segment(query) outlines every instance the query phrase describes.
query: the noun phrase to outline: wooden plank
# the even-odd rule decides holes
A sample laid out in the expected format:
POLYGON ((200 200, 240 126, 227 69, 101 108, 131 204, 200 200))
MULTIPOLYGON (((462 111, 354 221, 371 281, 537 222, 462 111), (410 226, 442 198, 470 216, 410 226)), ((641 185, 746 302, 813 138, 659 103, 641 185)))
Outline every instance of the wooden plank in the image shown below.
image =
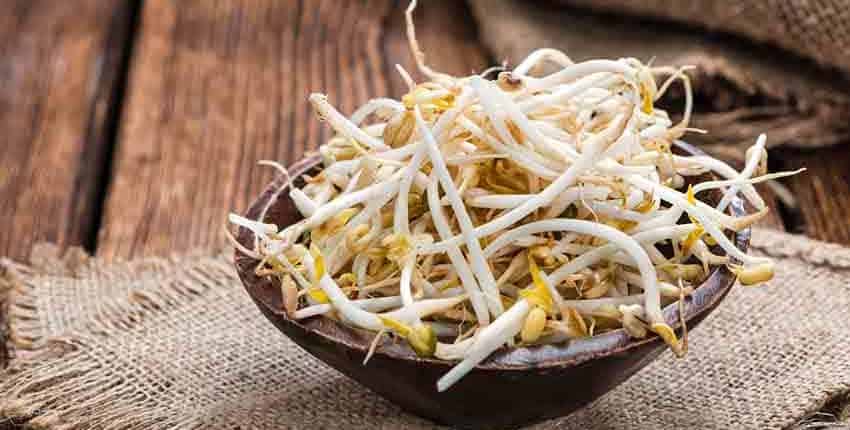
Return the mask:
MULTIPOLYGON (((401 91, 391 64, 398 62, 413 72, 403 33, 400 11, 404 5, 385 0, 364 2, 251 0, 228 2, 180 2, 152 0, 145 2, 128 87, 129 93, 119 136, 114 179, 110 189, 98 245, 98 254, 107 257, 126 257, 143 254, 159 254, 222 243, 221 228, 228 210, 242 211, 272 177, 273 171, 255 166, 259 158, 292 162, 328 137, 328 129, 315 119, 306 98, 311 91, 324 92, 346 114, 368 98, 401 91)), ((454 74, 485 66, 483 52, 476 44, 464 3, 446 0, 424 2, 418 25, 424 47, 431 55, 432 63, 454 74), (455 39, 463 40, 456 50, 455 39)))
POLYGON ((785 180, 797 201, 797 209, 802 225, 797 227, 808 236, 826 241, 850 245, 850 168, 850 149, 843 144, 814 151, 798 151, 787 149, 780 154, 783 169, 796 169, 805 166, 808 170, 804 173, 785 180))
MULTIPOLYGON (((26 260, 34 241, 53 241, 61 246, 84 245, 91 248, 96 229, 103 179, 110 141, 110 125, 117 100, 122 61, 132 19, 130 3, 91 0, 74 2, 18 0, 4 3, 4 13, 0 15, 0 128, 5 135, 0 151, 0 217, 4 224, 0 238, 0 256, 26 260)), ((5 366, 7 356, 3 330, 0 326, 0 369, 5 366)), ((0 302, 0 321, 4 321, 3 306, 0 302)))
POLYGON ((0 254, 25 260, 33 242, 48 240, 63 246, 88 244, 93 240, 103 167, 108 146, 108 119, 113 105, 119 67, 126 40, 130 7, 128 3, 92 0, 72 2, 18 0, 4 3, 4 12, 0 17, 0 127, 4 134, 0 160, 0 216, 4 223, 0 240, 0 254))

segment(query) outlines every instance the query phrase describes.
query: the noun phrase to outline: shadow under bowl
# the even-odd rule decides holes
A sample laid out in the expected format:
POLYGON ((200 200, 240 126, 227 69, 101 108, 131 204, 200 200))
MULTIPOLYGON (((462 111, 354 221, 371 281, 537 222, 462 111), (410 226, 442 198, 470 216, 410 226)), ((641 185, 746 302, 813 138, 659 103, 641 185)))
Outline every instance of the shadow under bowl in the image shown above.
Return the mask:
MULTIPOLYGON (((283 333, 311 354, 409 412, 443 424, 464 428, 495 428, 513 427, 570 414, 620 384, 663 352, 667 346, 656 336, 640 339, 632 339, 621 329, 561 344, 499 349, 448 390, 439 394, 435 382, 453 366, 455 362, 419 357, 403 342, 386 342, 378 348, 366 366, 362 364, 374 334, 320 316, 297 321, 288 318, 283 309, 279 284, 268 277, 258 277, 254 271, 258 261, 236 250, 235 262, 238 273, 247 291, 264 315, 283 333)), ((735 276, 725 267, 715 267, 704 282, 685 298, 684 317, 691 329, 722 301, 735 282, 735 276)), ((256 219, 264 207, 269 206, 264 222, 273 223, 283 228, 298 221, 302 218, 285 192, 276 198, 276 192, 286 181, 279 177, 267 187, 246 213, 247 218, 256 219)), ((317 156, 301 160, 290 168, 293 179, 321 166, 317 156)), ((679 331, 679 306, 674 302, 663 310, 664 319, 679 331)), ((732 235, 733 243, 746 252, 750 233, 748 229, 732 235)), ((250 249, 253 245, 253 233, 240 227, 236 240, 250 249)), ((735 200, 730 208, 734 216, 744 214, 743 202, 735 200)), ((688 154, 701 154, 698 149, 681 144, 676 150, 688 154)), ((269 342, 279 341, 270 337, 269 342)))

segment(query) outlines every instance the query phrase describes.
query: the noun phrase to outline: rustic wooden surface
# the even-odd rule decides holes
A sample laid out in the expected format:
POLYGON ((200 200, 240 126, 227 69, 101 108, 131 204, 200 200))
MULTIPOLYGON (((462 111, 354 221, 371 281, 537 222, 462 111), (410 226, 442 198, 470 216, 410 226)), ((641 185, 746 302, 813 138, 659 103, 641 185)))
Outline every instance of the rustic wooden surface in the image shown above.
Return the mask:
POLYGON ((3 224, 0 235, 0 254, 25 259, 33 242, 47 240, 63 245, 92 245, 97 223, 108 143, 109 119, 114 105, 121 58, 126 45, 128 8, 125 2, 85 1, 72 2, 18 0, 4 2, 0 20, 0 129, 4 134, 0 152, 0 218, 3 224))
POLYGON ((800 220, 791 220, 794 228, 807 235, 821 240, 846 244, 850 243, 850 146, 837 146, 816 151, 803 151, 783 150, 777 155, 781 156, 782 168, 793 169, 804 167, 808 169, 804 174, 789 178, 786 182, 798 201, 800 220))
MULTIPOLYGON (((389 1, 350 2, 324 1, 293 2, 263 1, 212 3, 153 0, 145 3, 138 32, 116 154, 115 172, 106 201, 102 228, 98 240, 98 254, 109 258, 147 254, 158 254, 200 246, 211 246, 222 242, 221 227, 228 210, 242 210, 271 178, 273 171, 255 166, 259 158, 293 162, 327 136, 328 128, 316 121, 305 96, 312 91, 326 92, 333 103, 346 113, 376 94, 399 94, 401 90, 392 65, 397 61, 412 70, 404 39, 400 10, 389 1)), ((470 19, 455 1, 430 2, 420 19, 424 46, 436 54, 434 64, 454 73, 466 72, 486 65, 484 54, 474 42, 474 31, 457 32, 459 20, 470 19), (466 41, 457 48, 455 40, 466 41)))
MULTIPOLYGON (((242 211, 274 173, 255 165, 257 159, 293 162, 328 136, 328 129, 315 119, 305 98, 312 91, 324 92, 346 113, 373 95, 401 95, 405 90, 393 67, 396 62, 415 74, 404 33, 403 4, 390 0, 343 2, 332 0, 297 0, 193 1, 148 0, 143 2, 17 0, 4 3, 5 13, 0 14, 0 124, 6 136, 0 152, 0 218, 4 223, 0 237, 0 254, 24 260, 33 241, 50 240, 63 246, 80 245, 105 258, 126 258, 222 244, 221 230, 227 211, 242 211)), ((774 151, 772 164, 782 168, 808 167, 809 171, 786 182, 800 206, 775 212, 762 224, 806 233, 822 240, 850 244, 850 145, 811 153, 789 150, 774 151)), ((432 67, 460 75, 489 66, 492 62, 477 39, 474 24, 463 2, 448 0, 428 0, 417 10, 417 30, 432 67)))

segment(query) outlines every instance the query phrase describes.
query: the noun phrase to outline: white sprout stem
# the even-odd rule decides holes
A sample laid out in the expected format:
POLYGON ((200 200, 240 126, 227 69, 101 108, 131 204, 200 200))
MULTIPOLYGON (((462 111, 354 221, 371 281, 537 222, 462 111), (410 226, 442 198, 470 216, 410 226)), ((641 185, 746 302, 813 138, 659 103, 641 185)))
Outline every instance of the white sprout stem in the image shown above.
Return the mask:
MULTIPOLYGON (((402 267, 399 287, 404 307, 410 307, 415 305, 415 304, 411 289, 411 282, 416 260, 415 254, 406 257, 402 267)), ((420 321, 414 321, 418 323, 420 321)))
POLYGON ((652 219, 652 215, 628 210, 611 203, 595 201, 591 201, 587 203, 593 211, 599 215, 607 216, 612 218, 636 222, 642 222, 652 219))
MULTIPOLYGON (((397 307, 403 304, 400 296, 387 296, 389 297, 366 298, 364 299, 352 300, 350 304, 369 312, 380 312, 397 307)), ((297 320, 325 314, 332 311, 335 308, 330 304, 322 303, 324 304, 311 305, 298 310, 294 314, 293 318, 297 320)))
POLYGON ((713 219, 698 205, 692 205, 679 193, 662 185, 650 181, 640 176, 633 175, 624 178, 629 182, 647 192, 651 192, 672 204, 681 208, 696 219, 703 227, 708 234, 732 257, 745 263, 762 263, 770 261, 769 259, 749 256, 736 247, 723 233, 717 226, 713 219))
POLYGON ((404 110, 404 104, 396 100, 388 98, 375 98, 370 100, 351 114, 350 121, 354 124, 358 125, 361 123, 371 114, 381 109, 385 109, 396 113, 404 110))
POLYGON ((381 316, 389 317, 410 323, 418 322, 422 318, 450 309, 467 300, 467 295, 461 295, 453 297, 430 299, 425 299, 417 301, 411 306, 406 306, 394 311, 381 314, 381 316))
POLYGON ((519 107, 522 112, 529 113, 543 106, 563 103, 568 100, 598 85, 603 84, 606 80, 610 79, 611 75, 604 73, 586 76, 571 84, 567 85, 553 93, 536 96, 520 102, 519 107))
POLYGON ((315 93, 309 96, 309 99, 320 118, 324 118, 334 129, 338 133, 354 140, 373 149, 390 149, 382 141, 368 134, 334 108, 328 101, 326 95, 315 93))
POLYGON ((406 30, 410 50, 413 55, 418 68, 422 74, 435 81, 442 82, 452 82, 453 78, 449 75, 436 72, 425 64, 425 55, 419 47, 415 32, 415 28, 413 24, 413 12, 417 5, 417 0, 412 0, 405 12, 406 30))
POLYGON ((452 179, 432 133, 428 128, 417 105, 415 112, 417 127, 428 149, 428 153, 433 166, 433 170, 436 174, 450 202, 461 229, 462 237, 467 246, 473 270, 485 295, 488 307, 494 316, 500 315, 503 311, 503 306, 499 297, 499 293, 495 280, 487 262, 483 257, 478 239, 472 235, 474 227, 463 202, 452 179))
POLYGON ((555 63, 562 67, 566 67, 574 63, 564 52, 550 48, 542 48, 534 51, 530 54, 519 64, 513 69, 513 74, 520 76, 525 76, 535 67, 545 61, 550 61, 555 63))
POLYGON ((405 168, 405 172, 402 176, 396 198, 393 220, 395 233, 400 234, 409 235, 408 202, 408 195, 415 176, 415 173, 419 171, 421 165, 426 155, 426 148, 423 147, 415 153, 409 165, 405 168))
POLYGON ((470 84, 476 91, 479 95, 482 106, 484 106, 494 124, 497 120, 492 113, 504 111, 519 129, 536 145, 558 155, 565 161, 571 161, 573 157, 568 154, 565 149, 566 147, 560 142, 550 140, 540 133, 538 129, 532 125, 529 119, 518 106, 492 83, 476 76, 470 79, 470 84))
POLYGON ((633 79, 636 74, 635 69, 623 62, 610 60, 591 60, 573 64, 557 72, 542 78, 527 78, 526 89, 531 92, 540 91, 556 85, 570 82, 591 74, 606 72, 615 73, 624 75, 628 78, 633 79))
MULTIPOLYGON (((743 180, 749 179, 753 174, 761 159, 766 143, 766 134, 761 134, 758 138, 755 144, 750 150, 752 151, 752 155, 747 161, 744 168, 736 178, 736 179, 743 180)), ((723 196, 719 203, 716 205, 717 210, 722 211, 726 209, 738 192, 739 187, 737 184, 731 186, 725 191, 723 196)))
POLYGON ((358 290, 358 299, 365 299, 367 292, 363 290, 367 283, 368 266, 370 262, 369 255, 362 253, 355 255, 352 264, 352 272, 354 273, 358 290))
POLYGON ((485 195, 470 197, 466 199, 467 204, 472 207, 494 209, 511 209, 520 205, 534 195, 528 194, 495 194, 493 195, 485 195))
POLYGON ((644 301, 644 294, 634 294, 636 295, 631 295, 616 297, 605 297, 593 299, 569 300, 565 300, 564 304, 583 314, 589 314, 597 310, 602 307, 610 306, 629 305, 639 304, 644 301))
POLYGON ((570 188, 561 193, 548 207, 543 217, 550 218, 556 217, 564 212, 568 206, 581 199, 589 199, 593 200, 605 198, 609 193, 609 189, 605 187, 596 187, 585 186, 576 188, 570 188), (578 190, 576 192, 571 190, 578 190))
MULTIPOLYGON (((479 324, 486 326, 490 321, 487 304, 484 300, 481 290, 468 264, 457 245, 448 248, 446 252, 461 281, 462 286, 467 293, 479 324)), ((434 224, 439 236, 444 239, 452 236, 452 231, 443 211, 439 201, 438 190, 438 180, 436 177, 436 172, 433 172, 430 179, 427 192, 427 197, 432 218, 434 224)))
POLYGON ((398 191, 399 184, 404 172, 400 171, 387 180, 367 187, 349 194, 341 195, 322 206, 317 209, 311 217, 305 220, 304 228, 308 229, 317 227, 341 211, 361 203, 377 198, 382 198, 388 195, 393 195, 398 191))
POLYGON ((734 179, 711 181, 702 182, 693 187, 693 190, 695 194, 703 191, 735 185, 751 184, 755 184, 782 178, 796 175, 807 170, 806 168, 801 168, 793 171, 779 172, 767 174, 753 178, 745 179, 734 179))
POLYGON ((247 229, 260 239, 269 240, 269 234, 273 234, 278 232, 278 227, 273 224, 268 224, 246 218, 236 214, 232 213, 227 217, 231 223, 247 229))
POLYGON ((504 154, 480 154, 476 155, 464 155, 446 158, 447 165, 454 166, 460 166, 475 163, 482 161, 493 159, 499 159, 510 158, 504 154))
POLYGON ((639 233, 670 225, 675 224, 684 212, 683 208, 677 206, 665 210, 656 212, 656 217, 652 219, 641 222, 630 231, 633 233, 639 233))
POLYGON ((398 148, 381 151, 376 152, 374 157, 371 158, 378 160, 400 161, 408 158, 417 152, 422 145, 419 143, 412 143, 398 148))
POLYGON ((438 343, 435 352, 435 357, 445 360, 456 360, 463 359, 469 349, 475 343, 475 338, 468 338, 452 344, 438 343))
MULTIPOLYGON (((674 162, 688 164, 693 163, 712 171, 727 179, 732 179, 738 176, 739 172, 721 160, 706 156, 683 156, 673 155, 674 162)), ((766 204, 755 189, 751 184, 744 184, 742 187, 742 192, 747 199, 756 209, 760 210, 765 208, 766 204)))
POLYGON ((621 231, 609 226, 589 221, 573 219, 550 219, 526 224, 504 233, 494 240, 485 250, 485 254, 491 253, 510 242, 514 238, 546 231, 565 231, 603 238, 619 249, 625 252, 634 260, 638 267, 645 284, 645 306, 648 317, 652 322, 663 322, 660 305, 660 295, 658 291, 656 270, 648 255, 637 240, 621 231))
MULTIPOLYGON (((494 233, 512 225, 539 208, 548 205, 565 190, 575 183, 576 178, 591 165, 609 142, 619 135, 626 122, 625 116, 619 115, 606 130, 590 139, 585 143, 585 150, 577 160, 557 179, 539 193, 524 203, 493 220, 474 229, 471 236, 477 239, 494 233)), ((456 236, 451 239, 426 247, 422 253, 436 253, 445 252, 445 247, 450 244, 458 245, 465 239, 461 236, 456 236)))
POLYGON ((496 350, 510 340, 520 332, 526 316, 531 311, 531 305, 524 299, 520 299, 488 326, 483 328, 477 335, 474 344, 466 351, 466 357, 438 380, 437 385, 437 391, 442 392, 448 389, 496 350))
POLYGON ((458 336, 460 331, 460 327, 456 325, 456 324, 438 321, 433 321, 429 323, 435 334, 438 338, 454 337, 458 336))
MULTIPOLYGON (((556 285, 568 277, 568 276, 594 264, 603 259, 616 253, 620 249, 614 244, 608 244, 594 249, 579 256, 549 274, 550 280, 556 285)), ((649 244, 675 237, 680 237, 688 234, 697 227, 692 224, 685 224, 656 229, 636 234, 631 238, 642 244, 649 244)))
MULTIPOLYGON (((319 281, 319 287, 328 297, 333 305, 346 320, 352 324, 362 328, 374 331, 379 331, 384 327, 379 317, 373 313, 364 310, 353 304, 328 273, 325 273, 319 281)), ((315 270, 314 261, 311 255, 308 253, 303 256, 303 261, 309 272, 315 276, 315 270)))
POLYGON ((280 262, 288 272, 295 280, 297 284, 301 289, 306 289, 311 287, 310 283, 297 269, 289 260, 286 256, 281 254, 278 259, 280 262))
POLYGON ((559 176, 557 172, 544 165, 531 154, 525 152, 524 148, 518 147, 513 147, 503 144, 496 139, 486 133, 473 122, 464 116, 460 116, 457 120, 458 125, 470 132, 474 136, 480 139, 491 148, 499 153, 505 154, 514 162, 526 169, 545 179, 553 179, 559 176))
POLYGON ((557 289, 554 284, 546 273, 541 270, 540 273, 541 279, 544 285, 555 303, 556 313, 560 313, 560 311, 567 304, 566 301, 561 294, 557 289))

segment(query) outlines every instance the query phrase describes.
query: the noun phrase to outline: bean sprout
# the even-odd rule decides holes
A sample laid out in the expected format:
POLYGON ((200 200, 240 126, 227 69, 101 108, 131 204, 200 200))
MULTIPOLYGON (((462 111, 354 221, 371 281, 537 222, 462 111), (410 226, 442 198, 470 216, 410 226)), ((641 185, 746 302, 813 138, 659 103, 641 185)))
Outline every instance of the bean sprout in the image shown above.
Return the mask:
MULTIPOLYGON (((297 187, 281 165, 263 161, 280 171, 287 183, 275 193, 289 197, 304 219, 288 226, 231 215, 230 222, 253 233, 254 247, 239 245, 238 250, 260 261, 255 272, 281 282, 287 315, 295 319, 332 317, 356 328, 404 339, 417 355, 460 361, 436 383, 439 391, 447 390, 499 348, 561 342, 621 329, 633 337, 658 335, 679 355, 687 349, 663 316, 662 308, 692 293, 716 268, 726 265, 746 285, 770 280, 774 264, 767 258, 750 256, 738 249, 728 235, 754 224, 768 209, 752 185, 802 172, 767 173, 764 134, 747 153, 742 171, 707 155, 677 155, 672 150, 687 131, 693 100, 687 68, 650 67, 634 59, 596 59, 575 63, 564 53, 551 49, 536 50, 513 70, 500 71, 496 82, 484 79, 491 73, 457 77, 431 70, 425 63, 412 24, 413 1, 407 11, 408 35, 418 70, 428 81, 418 82, 400 67, 396 68, 410 88, 400 100, 376 97, 346 117, 321 93, 308 97, 318 115, 336 134, 319 148, 323 163, 297 187), (654 103, 677 80, 684 86, 684 116, 677 125, 654 103), (728 209, 738 196, 748 201, 757 212, 739 216, 728 209), (544 63, 558 70, 545 76, 537 68, 544 63), (668 77, 659 87, 654 76, 668 77)), ((381 353, 377 337, 369 354, 381 353)))

